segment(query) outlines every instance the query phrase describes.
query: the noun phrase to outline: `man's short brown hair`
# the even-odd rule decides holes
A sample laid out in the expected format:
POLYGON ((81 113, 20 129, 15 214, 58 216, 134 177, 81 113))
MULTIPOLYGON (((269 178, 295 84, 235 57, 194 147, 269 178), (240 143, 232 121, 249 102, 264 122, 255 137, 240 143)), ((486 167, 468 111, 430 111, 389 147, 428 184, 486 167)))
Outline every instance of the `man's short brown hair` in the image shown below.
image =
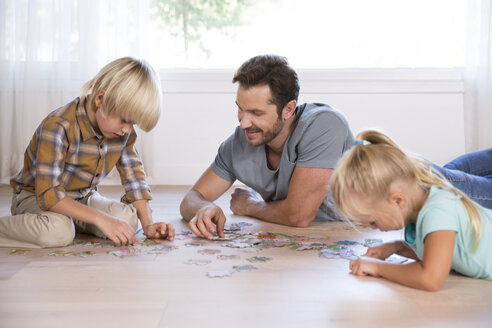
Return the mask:
POLYGON ((279 118, 283 109, 291 99, 297 101, 300 87, 298 77, 296 72, 288 63, 285 57, 274 55, 260 55, 252 58, 243 63, 236 71, 233 78, 233 83, 238 82, 241 87, 247 88, 260 85, 268 85, 272 95, 271 103, 276 105, 279 118))

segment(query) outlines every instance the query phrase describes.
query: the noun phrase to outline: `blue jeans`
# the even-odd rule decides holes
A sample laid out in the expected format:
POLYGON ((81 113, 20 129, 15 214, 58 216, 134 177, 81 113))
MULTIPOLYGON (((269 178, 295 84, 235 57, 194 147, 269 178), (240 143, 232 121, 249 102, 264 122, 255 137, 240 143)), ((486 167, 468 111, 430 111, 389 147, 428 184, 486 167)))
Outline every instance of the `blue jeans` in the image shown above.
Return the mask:
POLYGON ((492 209, 492 148, 490 149, 474 152, 463 155, 453 160, 442 167, 434 164, 433 167, 443 174, 453 186, 460 190, 476 202, 487 208, 492 209))

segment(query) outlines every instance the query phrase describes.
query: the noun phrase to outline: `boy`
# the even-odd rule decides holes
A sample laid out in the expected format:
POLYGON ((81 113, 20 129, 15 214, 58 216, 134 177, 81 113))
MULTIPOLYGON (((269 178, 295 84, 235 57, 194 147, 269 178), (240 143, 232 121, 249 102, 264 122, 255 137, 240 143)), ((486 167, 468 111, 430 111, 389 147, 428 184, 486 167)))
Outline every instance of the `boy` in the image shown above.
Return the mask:
POLYGON ((135 244, 135 233, 140 219, 145 235, 150 238, 161 238, 174 239, 174 230, 171 225, 163 223, 153 223, 150 206, 147 201, 151 199, 150 190, 145 181, 143 165, 135 147, 136 134, 133 128, 134 123, 148 132, 156 125, 160 114, 161 100, 160 82, 154 70, 146 62, 130 58, 120 58, 108 64, 90 81, 82 87, 81 97, 49 114, 39 126, 33 136, 24 156, 24 168, 10 181, 14 191, 11 210, 12 216, 0 218, 0 247, 24 247, 37 248, 66 246, 72 242, 76 231, 87 233, 112 240, 116 246, 135 244), (125 192, 121 203, 102 197, 97 191, 97 186, 116 164, 125 192))

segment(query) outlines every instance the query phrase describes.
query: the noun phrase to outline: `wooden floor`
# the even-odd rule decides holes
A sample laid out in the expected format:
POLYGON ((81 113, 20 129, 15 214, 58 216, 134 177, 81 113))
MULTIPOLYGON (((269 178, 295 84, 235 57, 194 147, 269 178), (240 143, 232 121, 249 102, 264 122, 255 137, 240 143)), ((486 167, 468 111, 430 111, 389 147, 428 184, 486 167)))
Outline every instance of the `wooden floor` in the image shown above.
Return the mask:
MULTIPOLYGON (((287 247, 272 247, 253 252, 249 249, 223 247, 224 241, 209 241, 183 239, 151 245, 141 244, 128 250, 129 254, 121 258, 106 252, 122 248, 112 247, 107 241, 86 236, 78 236, 75 245, 60 249, 32 250, 24 254, 12 253, 12 249, 0 248, 0 327, 252 327, 492 327, 492 282, 464 277, 452 274, 441 291, 432 293, 415 290, 382 279, 352 276, 348 271, 348 260, 321 258, 318 250, 297 251, 287 247), (216 255, 198 253, 206 248, 220 251, 219 255, 238 255, 236 259, 218 259, 216 255), (217 271, 235 272, 230 277, 210 278, 206 273, 217 271), (258 270, 236 272, 232 266, 252 265, 258 270), (270 257, 268 262, 250 262, 246 259, 255 256, 270 257), (185 264, 189 259, 210 260, 206 265, 185 264), (202 246, 185 246, 191 242, 203 242, 202 246), (162 245, 175 246, 176 249, 162 249, 162 245), (60 251, 71 252, 64 256, 60 251)), ((227 212, 228 224, 242 222, 251 224, 240 231, 282 233, 292 236, 310 236, 308 240, 332 244, 342 240, 359 241, 377 238, 387 241, 401 237, 401 232, 356 231, 349 225, 342 223, 314 223, 309 228, 299 229, 264 223, 257 220, 232 215, 228 209, 228 197, 222 197, 219 202, 227 212)), ((182 187, 154 187, 154 218, 174 223, 177 232, 183 234, 189 231, 179 216, 178 204, 188 188, 182 187)), ((3 185, 0 189, 0 216, 8 215, 10 206, 10 188, 3 185)), ((121 190, 115 187, 105 187, 100 190, 105 196, 118 197, 121 190)), ((360 254, 366 249, 362 246, 347 246, 360 254)), ((139 240, 144 239, 140 231, 139 240)))

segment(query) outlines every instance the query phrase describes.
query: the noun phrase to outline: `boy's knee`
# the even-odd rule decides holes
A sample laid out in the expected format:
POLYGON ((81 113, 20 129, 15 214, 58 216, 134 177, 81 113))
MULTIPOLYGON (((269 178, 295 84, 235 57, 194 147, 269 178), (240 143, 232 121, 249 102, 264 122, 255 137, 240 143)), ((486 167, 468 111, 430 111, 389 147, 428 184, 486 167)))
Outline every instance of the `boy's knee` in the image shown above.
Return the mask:
POLYGON ((72 221, 68 217, 61 215, 50 215, 49 221, 47 229, 43 229, 38 235, 37 242, 39 246, 43 248, 60 247, 66 246, 72 243, 75 237, 75 229, 72 221))
POLYGON ((136 231, 138 227, 138 217, 136 209, 132 205, 121 203, 119 203, 115 202, 111 204, 110 209, 110 214, 121 219, 125 221, 136 231))

